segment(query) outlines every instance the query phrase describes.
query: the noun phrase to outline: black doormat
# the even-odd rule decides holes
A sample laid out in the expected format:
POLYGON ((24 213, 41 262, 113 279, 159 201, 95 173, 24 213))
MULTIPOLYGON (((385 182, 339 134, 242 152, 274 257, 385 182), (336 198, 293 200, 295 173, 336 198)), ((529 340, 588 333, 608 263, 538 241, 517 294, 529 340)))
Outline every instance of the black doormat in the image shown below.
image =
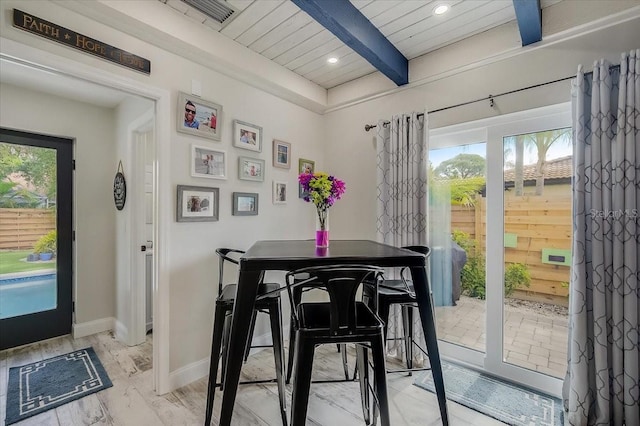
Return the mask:
POLYGON ((6 426, 112 386, 112 383, 92 347, 91 347, 18 367, 9 368, 9 376, 6 405, 6 426))

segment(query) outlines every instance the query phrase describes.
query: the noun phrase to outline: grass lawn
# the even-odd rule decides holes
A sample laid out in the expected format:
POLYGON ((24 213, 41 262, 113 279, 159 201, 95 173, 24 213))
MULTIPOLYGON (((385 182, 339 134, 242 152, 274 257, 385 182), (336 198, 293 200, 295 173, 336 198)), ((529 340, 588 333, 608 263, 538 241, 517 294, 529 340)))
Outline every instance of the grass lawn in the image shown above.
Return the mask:
POLYGON ((54 259, 47 261, 26 262, 26 257, 32 252, 31 250, 13 251, 4 251, 0 251, 0 274, 12 273, 30 271, 45 269, 52 269, 56 267, 56 260, 54 259))

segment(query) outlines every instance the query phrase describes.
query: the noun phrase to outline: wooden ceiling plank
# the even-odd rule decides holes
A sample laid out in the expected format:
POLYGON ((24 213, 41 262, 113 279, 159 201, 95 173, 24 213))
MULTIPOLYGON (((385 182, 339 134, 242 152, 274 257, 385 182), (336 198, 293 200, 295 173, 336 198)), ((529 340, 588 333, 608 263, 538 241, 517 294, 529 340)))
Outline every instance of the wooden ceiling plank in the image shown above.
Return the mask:
MULTIPOLYGON (((400 1, 398 5, 383 11, 383 12, 373 16, 365 12, 363 12, 376 27, 380 28, 393 22, 426 6, 425 1, 400 1)), ((431 1, 426 3, 431 4, 431 1)), ((384 31, 381 32, 386 35, 384 31)))
POLYGON ((281 4, 285 0, 272 0, 268 1, 256 1, 252 3, 236 17, 225 27, 219 32, 222 34, 234 40, 254 25, 270 12, 281 4))
POLYGON ((499 11, 492 12, 490 15, 491 20, 484 19, 473 13, 461 16, 457 22, 449 30, 439 29, 434 29, 433 32, 414 36, 414 40, 408 39, 404 42, 399 42, 398 44, 408 57, 414 58, 439 48, 456 42, 506 22, 513 20, 513 10, 507 7, 499 11))
MULTIPOLYGON (((326 59, 342 46, 345 46, 341 41, 335 38, 323 44, 312 50, 310 50, 284 65, 298 74, 297 69, 311 62, 323 60, 326 62, 326 59)), ((334 65, 339 65, 340 63, 334 65)))
POLYGON ((379 71, 366 61, 362 60, 362 67, 355 69, 351 72, 342 73, 337 77, 328 81, 325 81, 320 84, 319 85, 327 89, 330 89, 337 86, 364 76, 379 71))
POLYGON ((248 46, 266 34, 298 12, 299 8, 292 3, 287 1, 274 9, 237 38, 236 41, 245 46, 248 46))
POLYGON ((313 60, 301 66, 297 67, 294 71, 299 74, 304 76, 311 80, 314 80, 312 78, 308 78, 307 75, 311 75, 323 69, 327 69, 327 70, 339 68, 351 62, 350 57, 357 54, 347 46, 341 43, 341 45, 337 48, 331 51, 330 55, 339 58, 339 62, 335 64, 329 64, 326 60, 328 55, 324 55, 313 60))
POLYGON ((301 70, 300 74, 304 77, 312 81, 317 82, 315 80, 331 78, 335 77, 336 73, 338 74, 343 71, 344 68, 356 61, 364 61, 357 53, 352 51, 353 52, 343 55, 340 61, 340 68, 336 68, 334 64, 327 64, 329 63, 320 64, 314 69, 303 73, 301 70), (330 73, 334 74, 329 75, 330 73))
POLYGON ((334 35, 328 31, 322 31, 307 39, 273 59, 276 62, 282 65, 287 64, 295 59, 311 50, 318 48, 324 44, 336 39, 334 35))
POLYGON ((272 30, 253 43, 249 45, 249 48, 259 53, 263 52, 267 49, 282 41, 287 37, 293 34, 313 21, 307 14, 300 10, 296 14, 272 29, 272 30))
POLYGON ((307 40, 308 39, 324 31, 324 28, 318 23, 311 19, 308 25, 305 26, 299 30, 291 34, 276 44, 267 49, 262 52, 262 55, 270 59, 273 59, 307 40))
POLYGON ((440 22, 452 19, 451 16, 455 15, 455 9, 462 4, 467 8, 473 8, 478 3, 482 4, 489 0, 478 1, 478 0, 462 2, 458 0, 448 3, 452 9, 444 16, 437 17, 433 15, 433 5, 429 4, 413 12, 380 27, 380 29, 392 43, 412 36, 412 34, 417 33, 423 29, 435 25, 440 22))

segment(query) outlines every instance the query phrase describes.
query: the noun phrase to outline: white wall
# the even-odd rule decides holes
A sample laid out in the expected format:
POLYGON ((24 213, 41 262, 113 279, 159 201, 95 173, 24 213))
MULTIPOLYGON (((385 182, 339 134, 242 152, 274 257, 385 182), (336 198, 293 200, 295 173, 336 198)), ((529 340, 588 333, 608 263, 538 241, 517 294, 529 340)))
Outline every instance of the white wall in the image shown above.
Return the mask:
MULTIPOLYGON (((216 247, 228 246, 245 249, 259 239, 311 238, 314 227, 313 207, 297 198, 297 162, 300 157, 315 160, 318 170, 324 167, 324 122, 322 116, 234 79, 165 51, 157 47, 116 31, 98 22, 80 16, 51 2, 37 1, 24 2, 9 0, 2 2, 0 28, 3 37, 106 72, 116 77, 120 76, 170 91, 172 99, 170 115, 156 118, 171 123, 170 170, 160 171, 170 175, 171 202, 159 207, 172 212, 170 221, 158 225, 169 230, 168 265, 170 293, 169 310, 170 372, 209 358, 214 302, 217 291, 217 260, 214 253, 216 247), (147 76, 10 27, 10 12, 14 7, 152 60, 152 74, 147 76), (223 105, 221 142, 175 132, 177 95, 179 91, 190 93, 192 78, 202 82, 202 97, 223 105), (175 189, 178 184, 218 187, 220 191, 219 222, 191 223, 175 223, 175 189), (191 143, 226 150, 228 155, 228 180, 219 180, 191 177, 189 167, 191 143), (230 142, 234 118, 263 127, 263 148, 261 153, 234 148, 230 142), (253 156, 265 160, 267 167, 264 183, 237 180, 237 156, 253 156), (259 193, 259 216, 231 216, 233 191, 259 193), (292 168, 288 170, 272 168, 272 139, 283 140, 292 143, 292 168), (289 202, 285 205, 272 205, 272 180, 287 181, 289 202)), ((112 190, 114 153, 109 153, 108 171, 100 183, 107 186, 108 211, 113 212, 112 190)), ((19 127, 28 131, 35 126, 26 121, 19 127)), ((90 270, 97 266, 98 260, 93 260, 84 266, 90 270)), ((266 332, 265 325, 258 325, 256 335, 266 332)), ((102 294, 98 292, 94 297, 102 304, 102 294)), ((113 300, 113 285, 109 289, 113 300)), ((93 243, 98 250, 100 242, 93 243)))
POLYGON ((1 83, 0 112, 0 126, 43 134, 70 138, 74 140, 74 157, 76 161, 76 170, 74 176, 74 218, 76 237, 74 266, 75 272, 74 292, 76 303, 75 323, 82 323, 114 316, 115 302, 115 211, 112 188, 115 171, 114 162, 114 110, 94 106, 1 83))

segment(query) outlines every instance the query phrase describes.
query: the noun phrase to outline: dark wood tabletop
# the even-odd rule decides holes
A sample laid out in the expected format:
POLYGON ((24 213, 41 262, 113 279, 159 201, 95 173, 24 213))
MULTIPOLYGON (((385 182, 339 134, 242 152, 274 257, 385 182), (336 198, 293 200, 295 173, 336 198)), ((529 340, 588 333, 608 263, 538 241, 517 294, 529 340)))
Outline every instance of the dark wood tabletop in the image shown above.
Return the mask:
POLYGON ((329 248, 316 248, 314 240, 273 240, 269 241, 258 241, 240 258, 241 269, 247 271, 254 270, 290 270, 310 266, 316 266, 336 264, 374 264, 382 267, 405 266, 425 266, 425 256, 417 252, 391 246, 368 240, 332 240, 329 248))

